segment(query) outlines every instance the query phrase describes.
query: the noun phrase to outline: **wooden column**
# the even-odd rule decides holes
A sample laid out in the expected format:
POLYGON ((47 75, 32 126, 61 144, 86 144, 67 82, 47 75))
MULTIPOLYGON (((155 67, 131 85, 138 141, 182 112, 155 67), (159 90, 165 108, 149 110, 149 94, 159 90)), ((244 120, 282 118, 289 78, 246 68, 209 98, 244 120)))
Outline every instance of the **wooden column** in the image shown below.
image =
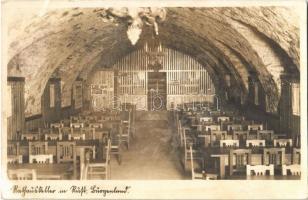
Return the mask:
POLYGON ((10 140, 14 140, 19 138, 18 137, 24 132, 25 124, 25 107, 24 90, 25 78, 23 77, 8 77, 7 79, 8 83, 8 87, 11 89, 7 92, 10 92, 9 96, 11 96, 10 101, 9 99, 7 100, 12 102, 6 102, 11 105, 6 109, 10 109, 8 118, 8 137, 6 137, 10 140))

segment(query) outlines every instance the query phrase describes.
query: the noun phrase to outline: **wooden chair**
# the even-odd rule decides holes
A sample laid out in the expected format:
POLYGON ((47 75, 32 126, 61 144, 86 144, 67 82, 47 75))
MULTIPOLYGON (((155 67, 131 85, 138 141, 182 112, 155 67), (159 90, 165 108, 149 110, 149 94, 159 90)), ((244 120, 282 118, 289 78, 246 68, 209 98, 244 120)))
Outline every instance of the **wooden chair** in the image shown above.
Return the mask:
POLYGON ((233 139, 238 139, 247 140, 247 138, 249 134, 249 132, 247 131, 242 130, 240 131, 233 131, 233 139))
POLYGON ((256 176, 263 176, 267 174, 268 171, 268 175, 273 176, 274 174, 274 165, 272 164, 269 165, 247 165, 246 168, 246 175, 249 176, 250 176, 254 174, 256 176))
POLYGON ((239 131, 243 130, 243 126, 240 124, 229 124, 231 125, 227 125, 227 131, 239 131))
POLYGON ((202 145, 204 147, 209 147, 211 143, 211 136, 209 135, 204 134, 200 134, 196 137, 198 137, 198 145, 202 145))
POLYGON ((58 141, 57 144, 57 163, 62 163, 71 162, 76 163, 76 142, 74 141, 58 141))
POLYGON ((111 140, 109 139, 107 143, 107 145, 105 149, 105 161, 103 162, 95 163, 90 163, 86 164, 86 179, 92 179, 95 177, 101 179, 102 177, 100 176, 103 176, 106 180, 111 178, 110 160, 111 146, 111 140))
POLYGON ((129 134, 131 133, 130 120, 128 121, 121 121, 122 131, 122 142, 125 143, 126 143, 127 147, 127 149, 129 149, 130 139, 131 135, 129 134))
POLYGON ((246 140, 246 147, 265 147, 265 140, 257 139, 255 140, 246 140))
POLYGON ((65 127, 69 127, 71 122, 71 120, 69 119, 64 119, 59 122, 64 126, 61 128, 65 127))
POLYGON ((293 148, 292 159, 292 164, 301 164, 301 153, 300 148, 293 148))
POLYGON ((234 172, 240 172, 238 173, 245 172, 246 174, 246 165, 250 165, 251 163, 251 149, 231 149, 229 153, 229 164, 230 176, 232 176, 234 172))
POLYGON ((19 155, 20 151, 20 146, 19 142, 8 141, 7 146, 7 154, 10 155, 19 155))
POLYGON ((86 140, 86 135, 82 127, 83 126, 79 126, 79 124, 76 128, 76 126, 71 127, 70 130, 70 134, 68 136, 68 140, 86 140))
POLYGON ((219 144, 216 143, 219 143, 220 140, 224 140, 227 139, 227 131, 211 131, 210 133, 210 137, 211 145, 212 147, 219 144))
POLYGON ((86 138, 86 136, 84 132, 72 132, 74 133, 70 133, 68 136, 68 140, 85 140, 86 138))
POLYGON ((19 142, 16 142, 8 141, 7 146, 7 163, 19 163, 19 164, 23 163, 23 157, 20 153, 20 146, 19 142))
POLYGON ((9 170, 8 171, 8 175, 9 179, 14 180, 36 180, 37 178, 37 174, 35 169, 11 169, 9 170))
POLYGON ((87 121, 90 123, 96 122, 97 120, 97 116, 86 116, 85 119, 87 121))
POLYGON ((284 165, 285 163, 285 148, 264 148, 263 153, 263 164, 266 165, 273 164, 275 168, 278 166, 284 165))
POLYGON ((247 131, 242 130, 238 131, 233 131, 233 137, 231 138, 239 140, 240 145, 245 145, 245 142, 248 138, 249 132, 247 131))
POLYGON ((190 127, 182 127, 182 139, 183 139, 182 143, 184 144, 186 140, 186 144, 190 144, 186 146, 188 147, 191 143, 191 145, 195 145, 196 143, 196 141, 192 131, 190 127))
POLYGON ((79 116, 71 116, 70 119, 71 124, 72 123, 79 122, 80 118, 79 116))
POLYGON ((292 139, 274 139, 274 147, 292 147, 292 139))
POLYGON ((52 129, 50 128, 40 128, 38 129, 40 134, 40 135, 44 135, 47 134, 52 133, 52 129))
POLYGON ((21 139, 23 140, 30 141, 36 141, 40 139, 41 134, 39 133, 25 133, 21 135, 21 139))
POLYGON ((103 128, 103 124, 102 123, 92 122, 93 123, 89 123, 89 127, 92 128, 103 128))
POLYGON ((62 134, 56 133, 47 133, 49 134, 45 134, 44 137, 45 141, 50 140, 54 140, 52 141, 58 140, 62 140, 63 138, 62 139, 62 134))
POLYGON ((219 116, 223 113, 220 111, 210 111, 210 115, 213 116, 219 116))
POLYGON ((217 121, 220 122, 226 122, 230 121, 230 117, 224 116, 219 116, 218 118, 217 116, 217 121))
POLYGON ((82 180, 86 180, 87 178, 87 165, 88 163, 86 161, 86 157, 85 148, 80 148, 79 151, 80 151, 79 153, 80 157, 79 168, 80 174, 79 179, 82 180))
POLYGON ((82 128, 81 130, 82 134, 83 132, 85 136, 84 136, 86 140, 94 140, 95 138, 95 128, 87 127, 86 128, 82 128))
POLYGON ((229 140, 225 139, 227 140, 219 140, 220 146, 221 147, 239 147, 239 140, 229 140))
POLYGON ((200 117, 199 120, 200 123, 207 122, 213 122, 213 118, 211 117, 200 117))
POLYGON ((52 123, 50 124, 50 128, 54 128, 57 129, 64 127, 64 125, 61 121, 60 123, 52 123))
POLYGON ((205 131, 220 131, 221 130, 220 125, 206 125, 205 127, 205 131))
POLYGON ((192 158, 194 158, 194 160, 198 160, 201 161, 202 169, 203 167, 204 161, 202 156, 200 155, 198 151, 192 148, 193 144, 193 142, 188 141, 186 138, 186 132, 183 133, 184 143, 184 159, 183 164, 184 162, 184 171, 186 171, 187 167, 187 162, 192 158), (192 153, 195 156, 191 156, 192 153))
POLYGON ((263 124, 250 124, 252 125, 248 125, 248 131, 254 131, 263 130, 263 124))
POLYGON ((243 121, 245 121, 245 117, 243 116, 233 116, 232 118, 234 122, 241 123, 243 121))
POLYGON ((291 175, 297 175, 297 176, 301 175, 301 166, 298 164, 293 164, 291 165, 282 165, 282 175, 288 175, 287 171, 288 172, 289 171, 291 175))
POLYGON ((119 125, 113 125, 113 127, 110 133, 111 146, 110 153, 112 155, 116 155, 117 157, 118 164, 121 164, 121 155, 122 137, 122 127, 119 125))
POLYGON ((62 137, 61 128, 62 128, 61 126, 57 127, 58 126, 54 126, 51 128, 45 129, 41 129, 40 133, 43 135, 44 135, 44 139, 47 141, 48 140, 60 140, 64 139, 62 137))
POLYGON ((190 151, 189 149, 190 155, 191 170, 192 176, 192 180, 199 179, 203 179, 203 173, 201 173, 195 172, 194 166, 194 162, 193 153, 192 146, 190 146, 190 151))
POLYGON ((257 138, 259 139, 263 139, 267 141, 270 141, 274 139, 274 131, 272 130, 258 130, 257 133, 257 138))
POLYGON ((177 125, 177 131, 178 137, 180 140, 180 146, 182 146, 182 132, 181 134, 182 129, 181 131, 182 127, 181 120, 178 120, 177 125))
POLYGON ((75 128, 76 129, 77 128, 82 129, 80 128, 84 128, 84 123, 82 122, 74 122, 76 123, 71 123, 70 126, 71 128, 75 128))
POLYGON ((29 142, 29 163, 48 163, 52 164, 53 162, 53 156, 52 154, 48 154, 48 142, 38 141, 34 141, 36 142, 29 142))
POLYGON ((130 132, 132 133, 130 133, 132 138, 134 138, 134 137, 136 130, 136 125, 135 127, 136 123, 136 105, 134 105, 133 104, 132 109, 130 113, 130 130, 131 128, 130 132))

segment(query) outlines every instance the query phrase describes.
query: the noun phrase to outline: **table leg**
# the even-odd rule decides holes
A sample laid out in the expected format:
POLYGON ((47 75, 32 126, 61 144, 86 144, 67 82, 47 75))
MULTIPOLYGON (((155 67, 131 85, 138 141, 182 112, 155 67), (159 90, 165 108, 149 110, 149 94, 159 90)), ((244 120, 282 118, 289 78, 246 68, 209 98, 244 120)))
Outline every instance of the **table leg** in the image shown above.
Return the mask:
POLYGON ((225 158, 222 156, 223 157, 219 157, 219 161, 220 171, 220 177, 221 179, 225 178, 225 158))

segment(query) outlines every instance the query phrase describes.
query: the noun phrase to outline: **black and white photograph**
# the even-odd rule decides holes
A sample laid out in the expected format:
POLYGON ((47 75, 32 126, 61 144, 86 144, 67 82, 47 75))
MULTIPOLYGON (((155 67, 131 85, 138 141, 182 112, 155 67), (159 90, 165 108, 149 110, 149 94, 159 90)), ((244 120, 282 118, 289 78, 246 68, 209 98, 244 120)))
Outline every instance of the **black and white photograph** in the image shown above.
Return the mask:
POLYGON ((274 1, 270 4, 238 1, 230 5, 223 1, 201 1, 196 5, 191 1, 150 2, 130 1, 96 1, 49 1, 11 0, 2 2, 2 18, 1 117, 2 121, 1 144, 1 170, 3 182, 10 183, 5 193, 11 193, 4 199, 17 198, 54 198, 78 194, 76 198, 141 198, 137 193, 142 188, 139 184, 145 183, 142 198, 161 198, 178 199, 182 191, 192 198, 246 198, 276 196, 282 198, 307 198, 307 49, 306 45, 307 17, 305 1, 274 1), (250 185, 265 189, 269 183, 277 184, 271 188, 280 194, 258 190, 258 196, 244 196, 233 191, 232 187, 242 187, 246 182, 250 184, 245 190, 248 194, 250 185), (151 195, 152 187, 161 194, 151 195), (84 182, 89 186, 72 186, 84 182), (282 193, 284 187, 293 191, 282 193), (102 190, 110 182, 112 187, 102 190), (199 191, 194 194, 194 183, 199 191), (172 191, 165 193, 170 185, 172 191), (52 186, 41 186, 41 182, 52 186))

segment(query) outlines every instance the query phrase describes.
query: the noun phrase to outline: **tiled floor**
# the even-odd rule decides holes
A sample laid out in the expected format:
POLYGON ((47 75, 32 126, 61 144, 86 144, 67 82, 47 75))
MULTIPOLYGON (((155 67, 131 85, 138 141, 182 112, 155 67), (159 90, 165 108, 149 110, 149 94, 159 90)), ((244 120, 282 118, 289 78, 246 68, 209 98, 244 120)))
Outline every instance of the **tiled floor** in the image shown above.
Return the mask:
POLYGON ((123 147, 122 161, 121 165, 118 164, 116 158, 112 156, 111 169, 111 179, 119 180, 120 179, 143 180, 176 180, 189 178, 184 175, 183 169, 180 163, 180 158, 177 141, 175 137, 176 133, 172 133, 172 123, 168 124, 168 116, 167 112, 158 112, 154 113, 138 113, 136 124, 136 132, 135 137, 131 143, 129 150, 123 147))

